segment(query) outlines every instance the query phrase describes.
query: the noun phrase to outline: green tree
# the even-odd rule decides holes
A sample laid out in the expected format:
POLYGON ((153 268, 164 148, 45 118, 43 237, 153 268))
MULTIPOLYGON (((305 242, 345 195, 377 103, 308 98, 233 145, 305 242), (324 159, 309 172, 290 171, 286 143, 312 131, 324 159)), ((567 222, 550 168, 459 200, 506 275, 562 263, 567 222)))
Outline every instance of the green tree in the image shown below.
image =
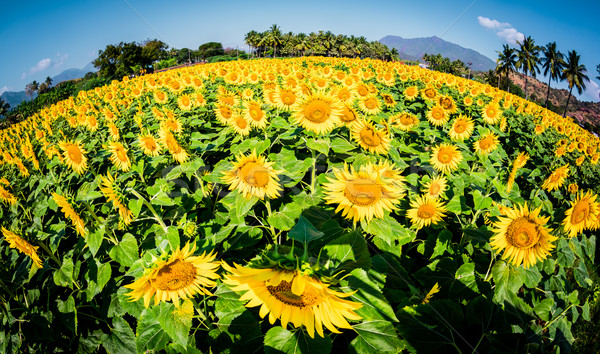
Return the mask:
POLYGON ((208 42, 199 46, 198 50, 198 54, 201 58, 206 59, 213 56, 217 56, 222 55, 224 54, 224 50, 222 44, 218 42, 208 42))
POLYGON ((496 68, 497 72, 506 74, 507 86, 507 92, 510 92, 510 81, 509 77, 510 73, 516 70, 517 58, 516 50, 514 48, 510 48, 508 44, 504 44, 502 52, 498 52, 497 66, 496 68))
POLYGON ((244 38, 244 41, 249 47, 251 55, 254 56, 256 50, 258 46, 259 39, 259 33, 253 30, 252 30, 246 34, 244 38))
POLYGON ((585 84, 586 81, 590 81, 589 77, 585 74, 587 70, 584 64, 579 64, 580 57, 575 50, 571 50, 573 51, 569 51, 564 69, 562 69, 562 77, 567 80, 569 87, 569 93, 564 112, 562 117, 566 116, 568 106, 572 92, 574 86, 575 87, 580 95, 586 87, 585 84))
POLYGON ((536 45, 534 40, 529 36, 521 42, 517 41, 520 47, 518 50, 517 68, 523 72, 525 76, 525 88, 526 100, 529 97, 527 89, 528 81, 528 74, 535 78, 537 73, 541 72, 540 71, 538 66, 540 62, 539 53, 540 47, 536 45))
POLYGON ((6 117, 10 109, 10 105, 1 98, 0 99, 0 117, 6 117))
POLYGON ((281 45, 282 43, 282 34, 280 28, 275 24, 273 24, 270 29, 266 32, 264 37, 263 37, 261 42, 265 41, 264 42, 265 45, 272 46, 273 48, 273 56, 276 57, 277 51, 277 47, 281 45))
POLYGON ((542 67, 544 70, 544 75, 547 75, 549 77, 548 82, 547 97, 545 103, 545 107, 549 106, 548 105, 551 81, 554 80, 558 81, 561 77, 561 72, 565 65, 564 57, 562 53, 556 49, 556 42, 551 42, 541 49, 544 56, 541 61, 542 61, 542 67))

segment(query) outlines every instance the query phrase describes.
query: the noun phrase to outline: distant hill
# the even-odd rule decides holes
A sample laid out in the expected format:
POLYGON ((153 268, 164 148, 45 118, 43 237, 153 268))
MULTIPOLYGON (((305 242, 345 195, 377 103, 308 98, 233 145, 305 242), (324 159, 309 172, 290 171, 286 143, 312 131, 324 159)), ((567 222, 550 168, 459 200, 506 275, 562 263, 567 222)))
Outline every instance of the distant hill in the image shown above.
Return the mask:
POLYGON ((419 60, 425 53, 430 54, 439 54, 452 60, 459 59, 466 64, 470 62, 472 70, 481 71, 485 71, 495 69, 496 65, 494 61, 474 50, 462 47, 456 44, 444 40, 436 36, 423 38, 412 38, 408 39, 397 36, 388 35, 379 40, 379 42, 391 48, 396 48, 402 59, 415 61, 419 60))
MULTIPOLYGON (((74 68, 68 69, 53 77, 52 78, 52 85, 54 86, 61 82, 71 80, 82 78, 89 72, 96 72, 97 70, 92 63, 88 63, 84 68, 80 69, 74 68)), ((19 104, 27 99, 30 99, 30 97, 26 96, 24 89, 23 91, 11 92, 8 91, 1 94, 0 96, 5 102, 9 103, 10 107, 13 108, 19 105, 19 104)), ((34 94, 34 99, 37 94, 34 94)))

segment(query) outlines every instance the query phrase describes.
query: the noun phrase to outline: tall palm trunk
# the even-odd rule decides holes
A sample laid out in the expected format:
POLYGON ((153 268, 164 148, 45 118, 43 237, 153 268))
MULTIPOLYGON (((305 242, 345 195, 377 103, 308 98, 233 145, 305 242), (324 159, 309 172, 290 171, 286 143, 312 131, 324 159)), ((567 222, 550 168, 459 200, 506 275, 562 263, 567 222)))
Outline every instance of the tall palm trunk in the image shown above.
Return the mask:
POLYGON ((572 88, 570 88, 568 97, 567 101, 563 115, 563 117, 565 117, 567 112, 569 102, 572 92, 573 86, 570 87, 572 88))
POLYGON ((506 80, 507 78, 507 92, 510 93, 510 84, 509 75, 509 71, 507 71, 506 80))
POLYGON ((527 101, 529 99, 529 95, 527 90, 528 82, 528 77, 529 76, 525 75, 525 93, 526 97, 525 97, 527 101))
POLYGON ((547 97, 545 102, 545 106, 543 107, 547 108, 548 103, 549 99, 550 87, 552 76, 552 74, 551 74, 549 79, 547 93, 547 97))

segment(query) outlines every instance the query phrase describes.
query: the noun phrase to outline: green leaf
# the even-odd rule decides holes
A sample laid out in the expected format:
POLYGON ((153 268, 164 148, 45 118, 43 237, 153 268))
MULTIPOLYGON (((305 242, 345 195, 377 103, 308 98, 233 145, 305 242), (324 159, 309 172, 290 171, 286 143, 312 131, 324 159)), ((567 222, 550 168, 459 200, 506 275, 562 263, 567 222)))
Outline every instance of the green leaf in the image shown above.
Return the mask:
POLYGON ((532 289, 536 287, 542 279, 542 275, 541 274, 537 268, 537 266, 534 266, 529 268, 523 269, 523 272, 525 276, 524 282, 525 286, 532 289))
POLYGON ((328 242, 322 249, 329 259, 335 260, 341 269, 351 270, 355 268, 368 268, 371 263, 367 242, 358 230, 353 231, 328 242))
POLYGON ((399 247, 414 240, 416 236, 416 232, 406 228, 392 217, 387 215, 383 218, 375 218, 368 222, 362 221, 361 226, 367 233, 371 234, 385 242, 392 247, 399 247))
POLYGON ((295 354, 311 354, 309 353, 321 354, 330 353, 332 348, 332 340, 328 335, 321 337, 316 333, 314 338, 309 337, 303 330, 299 330, 292 332, 279 326, 270 329, 266 334, 264 338, 264 350, 266 354, 288 353, 295 354))
POLYGON ((332 140, 331 144, 331 148, 334 152, 338 154, 341 153, 346 153, 356 148, 357 147, 353 144, 344 139, 337 137, 332 140))
POLYGON ((405 343, 400 339, 391 322, 380 320, 374 320, 372 321, 367 321, 354 325, 353 326, 358 335, 349 345, 358 353, 390 352, 397 353, 405 348, 405 343))
POLYGON ((58 270, 54 272, 53 277, 54 281, 57 286, 68 287, 72 286, 73 280, 73 270, 74 266, 72 258, 64 258, 62 266, 58 270))
POLYGON ((533 309, 536 314, 543 320, 545 321, 549 321, 552 317, 552 310, 554 306, 555 303, 553 299, 548 298, 541 301, 536 305, 535 305, 533 309))
POLYGON ((191 328, 193 311, 194 311, 192 303, 190 300, 185 300, 178 309, 172 303, 160 303, 160 312, 158 318, 161 327, 171 338, 175 342, 185 347, 187 344, 189 337, 189 333, 191 328))
POLYGON ((365 320, 382 320, 396 322, 397 318, 389 302, 385 297, 380 288, 365 270, 359 268, 352 271, 347 279, 348 283, 347 287, 344 287, 345 292, 357 291, 351 297, 352 300, 363 304, 363 307, 355 311, 365 320))
POLYGON ((319 139, 309 139, 307 145, 310 149, 314 149, 321 153, 325 155, 328 155, 329 151, 329 146, 330 142, 328 138, 323 138, 319 139))
POLYGON ((301 215, 297 223, 288 233, 288 238, 304 243, 308 244, 310 241, 318 239, 322 237, 324 233, 316 229, 310 221, 301 215))
POLYGON ((557 263, 565 268, 569 268, 573 266, 576 257, 573 251, 569 246, 565 239, 560 239, 557 249, 557 263))
POLYGON ((139 258, 138 251, 138 246, 137 241, 133 235, 128 232, 117 245, 113 246, 109 252, 109 256, 120 264, 126 267, 130 267, 139 258))
POLYGON ((484 196, 482 194, 480 190, 476 190, 471 194, 473 195, 474 203, 475 210, 483 210, 487 209, 492 205, 493 201, 490 197, 484 196))
POLYGON ((97 253, 103 241, 103 239, 105 232, 105 225, 102 225, 92 232, 88 233, 85 239, 86 242, 93 256, 95 256, 97 253))
POLYGON ((466 199, 464 195, 460 194, 455 194, 455 195, 449 202, 446 206, 446 209, 450 212, 457 214, 466 213, 470 210, 468 206, 466 204, 466 199))
POLYGON ((455 278, 469 288, 473 290, 477 291, 477 285, 475 277, 475 263, 465 263, 458 268, 455 275, 455 278))
POLYGON ((590 311, 589 298, 581 308, 582 312, 582 314, 581 315, 584 320, 589 321, 591 320, 590 313, 590 311))
POLYGON ((114 317, 112 320, 112 331, 108 334, 104 334, 101 341, 108 354, 136 353, 135 336, 131 328, 125 319, 118 317, 114 317))
POLYGON ((289 231, 296 223, 296 219, 299 217, 303 210, 302 206, 294 202, 290 202, 292 203, 285 204, 283 208, 279 211, 275 212, 268 216, 268 220, 269 224, 277 229, 284 231, 289 231))
POLYGON ((492 268, 492 276, 496 285, 494 297, 494 300, 500 301, 504 299, 509 299, 509 293, 517 293, 518 291, 523 285, 525 281, 525 274, 520 267, 516 267, 504 261, 497 261, 492 268))
POLYGON ((108 282, 110 279, 112 275, 112 269, 110 265, 110 263, 101 263, 97 262, 98 266, 96 284, 97 282, 98 290, 101 291, 108 282))
POLYGON ((593 285, 593 281, 590 279, 589 274, 584 262, 580 260, 578 266, 572 270, 574 270, 574 275, 575 279, 580 286, 584 288, 587 288, 593 285))
POLYGON ((138 353, 148 350, 153 351, 159 351, 165 348, 165 347, 170 341, 170 337, 162 328, 158 320, 158 315, 159 309, 156 307, 151 307, 143 311, 138 321, 136 332, 136 345, 138 353))

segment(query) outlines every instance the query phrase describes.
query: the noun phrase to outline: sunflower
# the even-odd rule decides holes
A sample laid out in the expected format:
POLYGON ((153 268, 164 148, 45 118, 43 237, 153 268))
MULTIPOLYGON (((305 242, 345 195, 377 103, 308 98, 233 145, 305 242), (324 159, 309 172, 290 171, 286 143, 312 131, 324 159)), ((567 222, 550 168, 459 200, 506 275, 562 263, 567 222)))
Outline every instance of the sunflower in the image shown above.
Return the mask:
POLYGON ((420 123, 419 118, 415 115, 411 113, 407 112, 403 112, 389 117, 389 125, 397 128, 403 131, 409 131, 420 123))
POLYGON ((343 86, 339 86, 335 91, 335 95, 341 102, 345 104, 349 104, 355 100, 356 96, 357 95, 355 90, 351 87, 343 86))
POLYGON ((252 126, 260 129, 264 129, 267 125, 267 116, 262 109, 260 102, 256 101, 245 101, 244 104, 243 115, 250 124, 252 126))
POLYGON ((562 223, 564 230, 568 233, 569 237, 573 237, 580 233, 585 229, 591 229, 598 221, 600 209, 600 204, 596 202, 597 196, 590 191, 585 192, 587 193, 579 192, 574 202, 570 202, 571 206, 565 213, 565 218, 562 223))
POLYGON ((138 145, 144 154, 151 157, 158 156, 160 152, 161 148, 154 136, 148 133, 144 135, 138 135, 138 145))
POLYGON ((498 138, 495 134, 490 132, 491 133, 484 134, 478 141, 474 142, 474 146, 475 152, 479 154, 486 155, 493 151, 499 146, 499 142, 498 138))
POLYGON ((568 188, 569 193, 573 194, 577 194, 577 193, 579 189, 578 185, 575 183, 571 183, 570 185, 569 183, 567 190, 568 188))
POLYGON ((107 125, 107 126, 109 130, 109 134, 112 139, 116 141, 118 141, 120 137, 119 129, 118 128, 113 122, 109 122, 107 125))
POLYGON ((58 143, 60 148, 63 152, 63 158, 67 166, 73 169, 76 173, 80 174, 87 169, 87 163, 86 152, 79 141, 72 141, 74 142, 68 141, 62 141, 58 143))
POLYGON ((417 86, 409 86, 411 87, 407 87, 404 91, 404 96, 406 100, 411 101, 415 99, 419 94, 419 90, 417 86))
POLYGON ((164 255, 160 258, 156 259, 150 268, 145 270, 143 275, 132 283, 123 287, 133 290, 126 294, 130 301, 137 301, 144 297, 144 307, 148 307, 153 296, 155 306, 162 302, 172 301, 179 308, 180 299, 184 300, 192 297, 196 294, 212 295, 210 291, 206 289, 216 285, 215 279, 220 278, 216 272, 220 265, 220 261, 214 261, 216 254, 212 253, 203 253, 199 256, 192 256, 196 249, 196 245, 187 243, 183 248, 177 248, 170 256, 164 255))
POLYGON ((189 155, 181 145, 180 145, 171 131, 163 129, 159 129, 159 141, 162 146, 170 152, 174 160, 181 164, 185 162, 189 156, 189 155))
POLYGON ((53 192, 52 197, 53 199, 61 209, 61 210, 69 220, 71 220, 73 226, 78 234, 84 237, 86 236, 85 224, 83 220, 76 212, 73 207, 65 197, 53 192))
POLYGON ((570 174, 569 164, 567 163, 566 165, 556 168, 547 179, 543 182, 542 187, 543 189, 548 191, 557 190, 563 185, 566 178, 570 174))
POLYGON ((434 225, 441 221, 447 211, 444 204, 440 200, 426 195, 418 196, 410 203, 411 209, 408 210, 406 215, 411 221, 412 225, 419 229, 432 224, 434 225))
POLYGON ((42 262, 37 254, 37 250, 40 246, 34 246, 22 238, 11 231, 8 230, 2 226, 2 233, 5 239, 8 243, 10 248, 13 248, 30 257, 37 268, 42 268, 42 262))
POLYGON ((451 114, 456 113, 457 109, 456 103, 454 102, 453 98, 449 96, 443 95, 438 98, 438 105, 442 107, 446 112, 446 113, 451 114))
POLYGON ((177 100, 177 104, 181 111, 188 111, 192 109, 193 103, 191 97, 188 95, 181 95, 177 100))
POLYGON ((284 111, 290 111, 298 99, 298 95, 292 90, 283 88, 279 88, 275 91, 274 98, 275 106, 280 109, 284 111))
POLYGON ((580 157, 576 159, 576 164, 577 166, 581 166, 585 160, 585 155, 581 155, 580 157))
POLYGON ((153 93, 153 95, 155 102, 162 105, 167 103, 169 98, 167 94, 164 91, 160 90, 155 90, 153 93))
POLYGON ((387 154, 390 147, 390 140, 389 133, 385 130, 380 130, 376 128, 369 122, 362 120, 360 120, 353 125, 351 133, 354 140, 357 141, 362 148, 374 154, 387 154))
POLYGON ((493 125, 499 122, 501 118, 502 113, 498 104, 496 101, 492 101, 489 103, 484 107, 483 106, 482 114, 483 121, 491 125, 493 125))
POLYGON ((299 125, 305 129, 320 134, 327 133, 334 129, 339 122, 342 114, 344 105, 337 99, 333 96, 327 93, 321 92, 317 92, 301 99, 293 109, 291 117, 294 123, 299 125))
POLYGON ((364 98, 363 98, 358 101, 358 106, 361 111, 365 114, 374 115, 376 115, 381 112, 382 105, 380 100, 375 96, 374 95, 370 95, 364 98))
POLYGON ((342 113, 339 117, 340 121, 345 125, 349 127, 352 127, 357 121, 358 123, 358 114, 353 108, 348 106, 349 105, 344 104, 343 108, 342 113))
POLYGON ((249 121, 241 114, 237 113, 236 112, 228 123, 228 125, 232 127, 236 132, 242 136, 246 136, 250 133, 251 127, 251 123, 247 122, 249 121))
POLYGON ((474 123, 471 118, 461 115, 454 120, 449 132, 449 135, 452 140, 458 141, 462 141, 468 139, 471 135, 474 129, 474 123))
POLYGON ((526 163, 529 159, 529 155, 525 153, 521 152, 516 158, 514 162, 513 161, 513 166, 508 179, 507 183, 507 187, 506 191, 509 192, 512 190, 512 186, 514 183, 516 176, 516 174, 520 168, 524 167, 526 163))
POLYGON ((107 177, 100 176, 101 181, 101 185, 99 188, 102 193, 106 198, 108 202, 112 202, 113 206, 117 209, 122 220, 125 225, 129 225, 131 222, 133 217, 133 213, 128 209, 124 203, 125 199, 121 191, 116 184, 114 179, 110 172, 107 172, 107 177))
POLYGON ((227 105, 220 104, 215 107, 214 112, 218 121, 223 125, 227 125, 228 121, 233 117, 234 112, 233 108, 227 105))
POLYGON ((441 196, 448 188, 447 181, 446 177, 442 176, 437 176, 429 181, 423 184, 422 192, 427 193, 425 195, 433 198, 437 198, 441 196))
POLYGON ((446 123, 449 119, 449 115, 444 108, 438 105, 435 105, 428 110, 426 115, 428 120, 432 125, 436 126, 440 126, 446 123))
POLYGON ((0 200, 7 205, 12 205, 16 203, 17 201, 16 197, 13 195, 7 190, 2 186, 0 184, 0 200))
POLYGON ((437 90, 433 87, 429 86, 421 90, 421 95, 424 100, 429 101, 435 100, 435 99, 437 96, 437 90))
POLYGON ((112 141, 109 142, 107 147, 110 152, 110 160, 116 167, 122 171, 126 172, 130 170, 131 165, 131 161, 127 153, 127 149, 120 142, 112 141))
POLYGON ((392 95, 387 93, 382 93, 381 96, 384 103, 386 107, 390 108, 395 106, 396 104, 396 102, 392 95))
POLYGON ((280 171, 272 169, 273 162, 267 162, 265 157, 257 155, 255 149, 247 157, 242 153, 237 157, 237 161, 233 163, 233 169, 225 171, 222 180, 229 185, 230 190, 237 189, 247 200, 254 196, 264 200, 265 197, 272 198, 276 198, 281 195, 282 188, 278 181, 277 175, 280 171))
POLYGON ((494 223, 494 234, 490 240, 490 245, 494 250, 503 251, 502 259, 507 259, 516 266, 523 264, 525 268, 535 265, 539 261, 545 259, 555 247, 552 243, 556 238, 550 234, 551 230, 544 225, 549 221, 549 217, 540 217, 541 206, 534 210, 530 211, 526 203, 522 206, 516 206, 513 208, 503 208, 503 217, 500 217, 498 221, 494 223))
POLYGON ((336 212, 342 211, 342 216, 353 221, 354 223, 364 220, 368 222, 375 217, 380 218, 384 218, 384 211, 391 211, 397 209, 395 205, 399 203, 403 191, 392 180, 382 177, 379 172, 366 169, 355 171, 351 168, 349 172, 345 166, 343 170, 334 169, 334 178, 328 177, 328 183, 323 184, 326 194, 325 200, 329 204, 338 204, 336 212))
POLYGON ((377 163, 373 163, 369 162, 368 164, 364 166, 364 170, 369 172, 373 171, 380 175, 383 178, 391 180, 394 186, 397 187, 397 191, 401 192, 399 198, 403 198, 404 194, 406 178, 401 175, 402 171, 397 169, 393 164, 386 160, 382 160, 377 163))
POLYGON ((286 270, 270 268, 260 269, 240 266, 235 263, 233 268, 223 262, 223 268, 229 272, 222 281, 236 291, 242 291, 246 292, 240 297, 240 301, 247 301, 246 307, 260 307, 259 315, 263 318, 269 315, 269 323, 274 324, 278 318, 283 328, 287 328, 288 322, 297 328, 304 326, 310 337, 314 339, 315 329, 319 336, 324 337, 323 326, 335 333, 341 333, 338 328, 353 329, 347 320, 357 321, 363 319, 353 311, 362 308, 362 304, 343 299, 351 295, 331 289, 328 283, 323 283, 318 277, 303 274, 300 270, 286 270))
POLYGON ((433 148, 432 153, 430 157, 430 161, 434 168, 435 169, 444 173, 450 172, 458 168, 458 164, 462 161, 463 157, 461 152, 456 146, 449 144, 439 144, 433 148))

